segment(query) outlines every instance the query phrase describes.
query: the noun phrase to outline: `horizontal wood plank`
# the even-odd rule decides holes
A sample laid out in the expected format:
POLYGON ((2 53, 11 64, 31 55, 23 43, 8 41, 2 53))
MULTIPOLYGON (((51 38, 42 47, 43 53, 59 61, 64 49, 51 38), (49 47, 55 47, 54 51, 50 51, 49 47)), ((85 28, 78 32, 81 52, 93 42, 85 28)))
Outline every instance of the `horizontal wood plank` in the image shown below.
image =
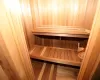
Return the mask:
MULTIPOLYGON (((82 30, 76 31, 72 30, 71 32, 71 30, 67 31, 67 29, 65 33, 56 33, 54 30, 54 33, 52 32, 53 33, 49 32, 36 32, 38 31, 34 32, 36 31, 31 32, 35 35, 41 35, 52 36, 56 36, 69 37, 73 37, 84 38, 88 38, 90 33, 90 31, 86 30, 80 31, 82 30)), ((56 29, 56 31, 57 31, 57 30, 56 29)))

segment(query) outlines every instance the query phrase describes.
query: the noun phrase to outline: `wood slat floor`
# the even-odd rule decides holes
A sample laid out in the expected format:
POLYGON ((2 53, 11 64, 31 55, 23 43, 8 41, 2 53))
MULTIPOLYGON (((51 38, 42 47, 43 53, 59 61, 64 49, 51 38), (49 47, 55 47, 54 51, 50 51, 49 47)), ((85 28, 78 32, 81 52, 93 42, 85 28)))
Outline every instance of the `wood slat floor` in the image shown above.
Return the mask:
POLYGON ((79 69, 69 67, 61 66, 58 65, 57 68, 56 80, 76 80, 78 75, 79 69))
POLYGON ((43 46, 35 45, 34 48, 30 54, 30 57, 36 59, 44 60, 58 63, 66 64, 70 65, 79 66, 81 65, 81 60, 78 56, 77 51, 76 51, 72 49, 67 49, 61 48, 51 47, 43 46))
POLYGON ((47 63, 43 61, 32 60, 32 63, 35 76, 35 80, 56 80, 56 79, 57 65, 55 65, 51 63, 47 63))
POLYGON ((48 62, 37 60, 32 59, 32 63, 34 71, 35 76, 35 80, 76 80, 79 70, 79 68, 73 68, 68 66, 56 64, 48 62))

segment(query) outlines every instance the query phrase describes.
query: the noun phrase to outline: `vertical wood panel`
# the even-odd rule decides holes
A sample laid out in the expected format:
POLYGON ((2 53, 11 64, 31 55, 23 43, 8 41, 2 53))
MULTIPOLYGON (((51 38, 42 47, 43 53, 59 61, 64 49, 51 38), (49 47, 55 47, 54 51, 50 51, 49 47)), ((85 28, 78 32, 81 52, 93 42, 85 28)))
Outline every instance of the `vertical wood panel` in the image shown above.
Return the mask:
POLYGON ((97 43, 100 43, 100 0, 99 1, 97 7, 94 21, 92 27, 92 29, 88 43, 85 53, 85 56, 82 63, 79 74, 77 79, 80 80, 91 80, 91 78, 93 74, 94 69, 96 66, 95 65, 99 59, 98 58, 100 54, 100 45, 97 43))
POLYGON ((33 6, 31 4, 32 12, 32 16, 35 16, 35 18, 33 17, 34 20, 36 17, 37 22, 34 22, 33 20, 34 25, 36 23, 38 23, 38 26, 34 26, 35 30, 37 28, 40 28, 40 31, 42 27, 45 31, 45 29, 53 28, 51 29, 56 28, 62 27, 63 30, 63 26, 68 27, 77 27, 82 28, 91 29, 92 24, 96 8, 96 7, 98 0, 35 0, 31 3, 34 4, 35 2, 35 6, 33 6), (34 7, 34 9, 32 8, 34 7), (54 26, 56 27, 53 27, 54 26))
POLYGON ((81 39, 77 38, 79 39, 75 38, 69 38, 63 37, 49 36, 36 36, 34 37, 35 39, 35 45, 48 46, 55 47, 64 48, 73 49, 77 50, 78 48, 78 43, 80 43, 80 47, 84 47, 85 48, 87 44, 88 39, 81 39))
MULTIPOLYGON (((12 79, 19 80, 17 79, 21 80, 21 77, 19 75, 21 74, 17 74, 17 70, 19 69, 16 69, 15 64, 14 65, 12 58, 11 60, 11 56, 8 50, 7 51, 7 47, 2 37, 1 32, 0 35, 0 43, 1 41, 0 46, 0 64, 3 70, 7 76, 8 78, 8 80, 14 80, 12 79)), ((18 59, 18 58, 15 58, 14 62, 15 61, 18 66, 16 66, 20 69, 21 69, 20 72, 22 75, 23 71, 24 70, 20 68, 22 68, 20 65, 22 64, 18 63, 19 62, 15 60, 18 59)), ((13 48, 12 47, 10 44, 11 47, 9 47, 13 49, 11 50, 16 50, 13 48)), ((15 56, 17 57, 17 55, 15 56)), ((12 41, 12 43, 13 43, 13 42, 12 41)), ((13 47, 14 47, 14 46, 13 45, 13 47)), ((10 52, 11 52, 11 51, 10 50, 10 52)), ((23 74, 23 75, 24 75, 25 74, 23 74)))
POLYGON ((88 0, 87 6, 85 14, 84 25, 87 29, 91 29, 94 17, 95 13, 98 0, 88 0), (90 26, 91 26, 91 27, 90 28, 90 26))
POLYGON ((29 0, 21 0, 21 3, 20 1, 22 15, 21 15, 23 23, 23 27, 24 31, 27 44, 29 52, 30 51, 33 49, 34 43, 34 37, 31 31, 33 28, 32 15, 31 14, 30 7, 29 0))
POLYGON ((32 70, 33 70, 31 65, 29 56, 28 51, 26 44, 25 38, 24 34, 23 29, 21 18, 21 14, 20 14, 21 12, 19 0, 8 0, 10 1, 6 0, 0 0, 0 10, 2 10, 2 12, 0 12, 0 26, 3 26, 1 27, 0 28, 0 55, 1 65, 3 69, 7 75, 9 79, 10 80, 32 80, 34 79, 34 75, 32 70), (12 8, 12 2, 14 6, 12 8))

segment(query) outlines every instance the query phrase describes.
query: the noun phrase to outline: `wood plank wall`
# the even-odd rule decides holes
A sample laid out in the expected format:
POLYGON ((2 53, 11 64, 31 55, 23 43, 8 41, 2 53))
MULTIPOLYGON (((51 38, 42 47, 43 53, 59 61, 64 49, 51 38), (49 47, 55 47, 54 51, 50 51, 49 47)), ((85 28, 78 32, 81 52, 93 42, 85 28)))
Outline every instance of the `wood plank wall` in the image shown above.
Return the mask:
POLYGON ((38 27, 41 26, 46 28, 50 27, 51 29, 51 25, 56 25, 57 27, 60 26, 66 26, 77 27, 82 28, 91 29, 92 24, 95 13, 96 7, 98 0, 31 0, 31 1, 30 5, 31 3, 32 14, 34 26, 38 27), (48 27, 46 26, 49 25, 48 27))
POLYGON ((30 51, 33 49, 34 45, 34 37, 32 33, 33 26, 31 12, 30 13, 30 8, 29 4, 30 6, 29 0, 21 0, 20 4, 21 6, 21 15, 23 26, 25 37, 28 49, 30 51))
POLYGON ((75 38, 65 37, 49 36, 36 36, 34 37, 35 39, 35 44, 37 45, 46 46, 57 47, 64 48, 77 49, 78 47, 78 43, 80 43, 80 46, 86 47, 88 39, 75 38))
MULTIPOLYGON (((0 65, 4 71, 7 76, 9 80, 34 80, 34 74, 32 70, 33 70, 32 67, 30 60, 29 53, 28 55, 28 50, 26 44, 25 38, 22 26, 22 22, 20 18, 20 5, 19 0, 8 0, 10 1, 4 0, 0 0, 0 11, 1 9, 0 16, 0 65), (14 6, 10 5, 13 3, 14 6)), ((0 78, 0 80, 4 80, 2 79, 0 78)))
MULTIPOLYGON (((100 58, 100 43, 99 45, 100 41, 100 0, 98 2, 98 3, 96 11, 95 18, 93 23, 92 28, 90 35, 90 36, 87 47, 85 52, 84 59, 83 59, 79 74, 77 80, 92 80, 92 76, 93 76, 95 70, 96 70, 98 62, 99 64, 100 58)), ((98 78, 97 80, 99 80, 98 78)))

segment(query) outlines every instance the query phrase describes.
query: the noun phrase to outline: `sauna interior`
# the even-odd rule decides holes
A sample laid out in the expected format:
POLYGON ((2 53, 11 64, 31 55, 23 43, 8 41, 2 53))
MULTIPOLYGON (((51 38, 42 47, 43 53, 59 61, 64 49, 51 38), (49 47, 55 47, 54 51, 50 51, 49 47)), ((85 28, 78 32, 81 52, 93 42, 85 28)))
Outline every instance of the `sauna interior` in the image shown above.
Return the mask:
POLYGON ((30 56, 33 67, 33 68, 35 75, 35 80, 76 80, 80 69, 81 64, 84 58, 85 52, 87 45, 87 44, 91 30, 95 14, 98 1, 99 0, 30 0, 30 1, 26 3, 29 5, 25 5, 30 7, 30 11, 27 13, 26 9, 22 8, 23 12, 22 16, 24 28, 24 31, 28 48, 29 52, 30 52, 30 56), (26 14, 25 12, 26 10, 26 14))

